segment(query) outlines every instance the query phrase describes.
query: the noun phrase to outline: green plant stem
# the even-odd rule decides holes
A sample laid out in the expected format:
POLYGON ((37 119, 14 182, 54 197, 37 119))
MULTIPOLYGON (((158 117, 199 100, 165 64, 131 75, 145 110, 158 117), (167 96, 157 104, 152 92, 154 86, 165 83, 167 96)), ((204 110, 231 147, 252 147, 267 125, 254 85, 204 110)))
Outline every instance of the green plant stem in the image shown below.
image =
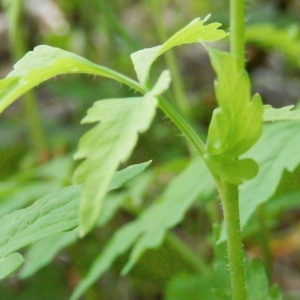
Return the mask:
MULTIPOLYGON (((48 159, 48 152, 46 140, 44 132, 42 128, 42 124, 40 116, 38 110, 37 101, 35 95, 33 91, 28 91, 23 97, 24 108, 26 117, 31 135, 32 142, 37 153, 38 161, 42 161, 48 159)), ((20 22, 20 15, 22 4, 22 0, 16 0, 9 4, 8 3, 7 12, 9 23, 9 35, 13 59, 16 61, 20 59, 26 52, 24 33, 21 29, 20 22)))
MULTIPOLYGON (((201 157, 206 153, 205 147, 204 143, 195 131, 191 126, 173 106, 166 101, 163 97, 159 97, 159 107, 166 115, 178 128, 182 132, 193 147, 194 147, 201 157)), ((139 92, 145 95, 148 91, 137 82, 126 76, 122 74, 103 67, 97 66, 98 69, 105 70, 106 75, 103 75, 104 71, 102 71, 101 75, 115 80, 122 83, 139 92), (107 75, 109 72, 109 76, 107 75)), ((99 75, 101 74, 95 72, 94 75, 99 75)))
POLYGON ((206 153, 205 146, 204 142, 201 139, 195 131, 191 126, 182 116, 182 115, 177 112, 163 97, 159 97, 159 106, 162 111, 166 114, 177 127, 185 136, 201 157, 206 153))
POLYGON ((265 206, 266 205, 262 204, 258 206, 257 213, 259 224, 260 232, 260 236, 259 241, 260 239, 260 244, 264 260, 266 268, 266 272, 269 279, 271 282, 273 263, 272 256, 269 245, 270 245, 270 236, 268 228, 266 223, 265 206))
MULTIPOLYGON (((172 86, 173 92, 179 111, 185 116, 190 116, 190 109, 187 97, 186 96, 184 85, 182 80, 177 62, 173 50, 168 50, 170 51, 165 52, 164 56, 167 64, 167 66, 170 71, 172 75, 172 82, 173 82, 172 86)), ((163 44, 168 38, 168 34, 162 18, 162 3, 164 2, 150 0, 146 0, 146 2, 151 11, 151 15, 154 21, 154 22, 160 43, 163 44)))
MULTIPOLYGON (((245 273, 244 258, 240 225, 239 198, 238 186, 227 182, 222 182, 219 186, 219 191, 221 198, 227 235, 227 247, 229 263, 232 297, 233 300, 246 300, 246 286, 245 273)), ((244 51, 245 47, 244 28, 244 18, 245 20, 244 12, 245 0, 230 0, 230 48, 231 54, 235 57, 238 70, 243 71, 245 64, 244 51)))
POLYGON ((227 247, 231 282, 232 300, 246 300, 245 268, 244 265, 244 256, 242 246, 242 240, 240 228, 239 206, 238 195, 238 187, 237 185, 225 182, 221 182, 219 189, 220 194, 222 203, 225 224, 227 236, 227 247))
POLYGON ((245 1, 243 0, 230 0, 230 44, 231 54, 235 56, 236 58, 237 65, 240 70, 244 69, 245 62, 244 53, 245 46, 244 27, 245 27, 244 23, 245 15, 244 11, 245 1))

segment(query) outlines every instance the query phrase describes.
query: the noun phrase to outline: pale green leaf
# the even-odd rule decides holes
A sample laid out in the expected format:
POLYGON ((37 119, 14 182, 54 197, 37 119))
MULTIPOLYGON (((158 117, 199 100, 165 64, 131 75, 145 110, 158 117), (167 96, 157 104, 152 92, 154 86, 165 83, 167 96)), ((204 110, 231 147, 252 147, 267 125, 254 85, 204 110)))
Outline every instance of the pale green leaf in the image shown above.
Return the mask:
POLYGON ((260 98, 257 94, 251 99, 249 78, 244 70, 238 71, 235 58, 228 53, 219 51, 212 48, 207 47, 212 64, 217 74, 218 79, 215 84, 217 100, 220 107, 215 111, 209 129, 207 143, 207 150, 209 154, 214 155, 220 154, 229 156, 236 157, 246 152, 257 141, 261 134, 262 130, 262 122, 263 106, 260 98))
POLYGON ((239 185, 244 181, 249 180, 256 176, 258 172, 258 167, 257 163, 253 160, 248 158, 242 159, 236 159, 229 157, 221 156, 215 155, 217 156, 208 155, 204 155, 204 159, 210 167, 212 167, 215 173, 222 178, 227 181, 239 185))
POLYGON ((247 157, 251 157, 259 164, 260 169, 257 176, 252 180, 247 182, 240 187, 241 199, 240 205, 241 217, 241 225, 243 228, 256 209, 260 204, 265 202, 273 196, 285 170, 293 172, 300 162, 300 123, 295 121, 294 121, 269 124, 265 126, 263 135, 256 145, 247 153, 247 157))
POLYGON ((163 242, 166 232, 181 221, 188 208, 195 202, 198 197, 206 198, 211 195, 214 190, 214 183, 209 172, 201 161, 193 161, 190 166, 174 179, 160 198, 145 211, 141 215, 138 219, 124 226, 119 230, 115 234, 103 251, 96 259, 93 263, 87 277, 83 279, 72 295, 71 300, 78 299, 85 291, 89 287, 108 269, 117 257, 123 254, 133 247, 129 260, 122 273, 127 273, 137 262, 141 256, 147 249, 151 249, 157 247, 163 242))
POLYGON ((19 61, 15 65, 13 71, 8 74, 7 78, 0 80, 0 113, 14 101, 26 92, 35 86, 51 78, 61 74, 72 73, 84 73, 97 75, 113 79, 121 80, 120 76, 115 76, 115 72, 109 69, 93 63, 75 54, 53 47, 43 45, 41 46, 37 46, 34 50, 29 52, 19 61))
MULTIPOLYGON (((26 261, 24 266, 19 274, 20 278, 24 279, 31 276, 35 273, 40 269, 48 264, 52 261, 59 251, 73 243, 78 239, 78 234, 77 229, 70 231, 56 234, 52 235, 33 244, 26 253, 25 257, 26 261)), ((103 226, 112 218, 116 211, 122 204, 125 200, 127 196, 125 193, 118 194, 112 195, 107 195, 107 199, 104 203, 103 213, 99 219, 98 226, 103 226)))
POLYGON ((158 79, 156 83, 149 93, 149 95, 151 95, 155 97, 159 96, 166 90, 167 90, 170 84, 171 80, 170 72, 168 70, 164 70, 158 79))
POLYGON ((103 204, 103 198, 107 192, 114 173, 121 162, 125 162, 131 153, 137 141, 139 132, 144 132, 149 126, 154 116, 157 102, 156 98, 149 96, 133 98, 102 100, 95 103, 83 120, 84 124, 98 121, 102 121, 83 136, 79 144, 79 148, 74 157, 76 159, 85 159, 74 172, 74 181, 77 183, 84 183, 82 198, 80 205, 80 234, 83 235, 90 231, 96 223, 101 213, 103 204))
MULTIPOLYGON (((75 228, 78 224, 78 207, 81 194, 81 186, 72 186, 61 189, 60 191, 48 195, 37 201, 30 206, 24 209, 16 211, 10 214, 0 218, 1 235, 0 236, 0 257, 5 257, 15 251, 27 245, 35 242, 50 235, 75 228)), ((143 163, 143 164, 131 166, 121 171, 117 172, 109 189, 121 187, 127 181, 143 171, 150 163, 143 163)))
POLYGON ((268 218, 274 218, 278 219, 278 215, 284 211, 288 209, 297 209, 300 207, 300 203, 299 199, 300 195, 300 164, 291 172, 284 170, 279 185, 277 186, 275 194, 267 201, 269 201, 266 207, 266 211, 268 218))
POLYGON ((13 212, 9 215, 0 218, 1 233, 0 240, 0 257, 4 257, 9 254, 25 246, 49 235, 76 227, 78 223, 78 200, 79 202, 81 188, 78 186, 72 186, 63 189, 58 192, 50 194, 36 202, 27 208, 13 212))
POLYGON ((141 84, 144 85, 146 84, 151 66, 156 59, 165 52, 170 49, 176 46, 198 42, 209 42, 218 40, 224 38, 227 34, 222 30, 216 29, 222 25, 219 23, 212 23, 208 25, 204 25, 204 23, 209 18, 207 17, 201 21, 199 17, 195 19, 186 26, 176 33, 171 37, 163 44, 155 47, 144 49, 136 52, 131 55, 131 58, 138 78, 141 84))
POLYGON ((256 163, 250 159, 244 160, 240 160, 237 158, 251 148, 259 138, 262 132, 262 122, 263 106, 260 97, 256 94, 251 99, 251 89, 249 79, 247 73, 243 70, 239 70, 236 64, 236 59, 229 53, 223 52, 207 47, 212 64, 217 74, 218 79, 215 83, 215 88, 217 100, 220 107, 214 111, 211 123, 209 127, 207 142, 207 158, 212 168, 216 173, 227 181, 236 184, 240 184, 245 180, 251 180, 257 173, 258 169, 256 163))
POLYGON ((109 190, 113 190, 118 188, 122 186, 125 183, 139 174, 149 167, 152 161, 142 163, 128 166, 128 167, 122 170, 118 171, 114 173, 113 179, 109 186, 109 190))
POLYGON ((300 110, 292 110, 294 107, 294 105, 291 105, 280 108, 274 108, 270 105, 264 105, 264 112, 263 119, 265 122, 274 121, 294 120, 300 120, 300 110))
POLYGON ((170 82, 169 71, 163 72, 153 90, 142 97, 103 100, 95 102, 92 108, 88 110, 87 116, 83 119, 82 123, 86 123, 101 122, 82 137, 79 144, 79 148, 74 157, 76 159, 85 159, 74 172, 74 181, 77 183, 84 183, 82 199, 80 206, 79 221, 80 219, 80 233, 82 236, 91 230, 96 223, 101 213, 103 204, 103 200, 113 176, 120 163, 124 162, 130 155, 138 139, 138 134, 147 130, 154 116, 157 103, 157 96, 167 88, 170 82))
MULTIPOLYGON (((56 184, 50 181, 45 182, 41 181, 40 182, 36 181, 24 184, 24 182, 15 180, 15 187, 10 191, 7 190, 8 193, 5 196, 5 190, 0 188, 0 193, 3 191, 4 195, 0 197, 0 217, 8 214, 16 210, 16 209, 20 209, 25 207, 34 200, 43 197, 43 196, 58 190, 59 188, 56 184)), ((13 182, 11 180, 6 183, 13 182)))
POLYGON ((12 253, 4 258, 0 258, 0 280, 5 278, 7 277, 20 267, 23 264, 24 260, 22 256, 18 253, 12 253))

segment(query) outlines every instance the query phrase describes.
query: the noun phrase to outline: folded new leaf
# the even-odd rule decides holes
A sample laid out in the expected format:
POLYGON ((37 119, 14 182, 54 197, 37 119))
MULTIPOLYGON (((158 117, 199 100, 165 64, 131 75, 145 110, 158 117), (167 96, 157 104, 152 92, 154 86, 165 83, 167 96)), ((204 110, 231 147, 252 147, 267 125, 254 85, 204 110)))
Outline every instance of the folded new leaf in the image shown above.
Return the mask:
POLYGON ((238 160, 239 156, 249 150, 262 134, 262 124, 263 106, 259 95, 255 94, 251 99, 251 89, 249 79, 247 73, 243 70, 238 70, 235 58, 228 53, 220 51, 207 47, 212 64, 217 74, 218 79, 215 84, 216 95, 219 106, 214 112, 209 129, 207 141, 207 151, 206 160, 211 164, 218 167, 214 169, 217 174, 228 181, 237 184, 250 179, 256 175, 258 168, 255 162, 251 160, 238 160))

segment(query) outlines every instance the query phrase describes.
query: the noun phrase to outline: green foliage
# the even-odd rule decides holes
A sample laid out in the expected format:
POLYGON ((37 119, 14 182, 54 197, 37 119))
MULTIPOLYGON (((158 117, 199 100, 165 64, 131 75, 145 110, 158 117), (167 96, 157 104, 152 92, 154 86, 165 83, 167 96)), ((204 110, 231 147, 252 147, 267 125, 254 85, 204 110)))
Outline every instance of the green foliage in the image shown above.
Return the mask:
POLYGON ((38 240, 37 242, 31 245, 25 256, 26 261, 24 266, 18 274, 19 278, 24 279, 29 277, 36 273, 40 269, 50 263, 59 252, 61 250, 73 243, 78 239, 78 228, 70 231, 53 234, 43 239, 38 240))
POLYGON ((264 267, 262 263, 259 259, 254 259, 248 263, 250 264, 247 269, 248 281, 248 300, 282 300, 282 297, 279 288, 275 285, 269 289, 268 286, 268 279, 265 273, 264 267))
POLYGON ((261 134, 262 128, 261 115, 262 117, 262 105, 260 97, 256 94, 251 100, 250 95, 250 84, 248 76, 245 71, 238 70, 234 57, 227 53, 208 48, 212 64, 218 76, 218 80, 215 85, 216 95, 220 107, 214 111, 213 118, 209 129, 207 147, 208 153, 212 155, 220 155, 237 157, 250 149, 253 144, 257 141, 261 134))
MULTIPOLYGON (((285 171, 294 172, 300 162, 299 127, 299 123, 296 121, 291 121, 287 122, 280 122, 265 125, 263 135, 251 150, 246 153, 246 155, 257 162, 260 167, 258 175, 256 177, 240 186, 240 201, 241 227, 244 228, 250 218, 255 212, 258 206, 276 196, 275 193, 280 183, 282 177, 285 171)), ((297 172, 289 179, 289 183, 285 185, 284 190, 279 194, 287 194, 294 190, 290 180, 297 177, 297 172)), ((224 241, 225 237, 225 230, 223 227, 223 233, 220 241, 224 241)))
POLYGON ((176 46, 193 43, 200 42, 209 42, 218 40, 224 38, 227 34, 222 30, 216 29, 222 25, 219 23, 212 23, 208 25, 204 25, 204 22, 208 20, 209 16, 202 20, 198 18, 194 20, 171 37, 162 45, 151 48, 140 50, 132 54, 131 56, 138 79, 143 86, 145 86, 147 82, 151 66, 156 59, 165 52, 170 49, 176 46))
MULTIPOLYGON (((208 299, 217 300, 228 300, 232 299, 230 288, 229 272, 226 266, 227 263, 225 258, 226 254, 226 248, 224 243, 216 245, 213 268, 201 276, 199 275, 186 274, 175 277, 167 285, 165 300, 178 300, 182 299, 189 300, 204 300, 208 299)), ((268 280, 262 262, 258 259, 254 259, 246 263, 247 291, 247 300, 282 300, 281 294, 277 286, 275 285, 269 289, 268 284, 268 280)))
MULTIPOLYGON (((0 279, 6 278, 17 270, 26 261, 18 277, 22 279, 28 278, 50 263, 61 250, 73 244, 93 229, 108 224, 115 228, 112 236, 103 248, 98 239, 90 249, 85 245, 80 259, 88 261, 90 266, 87 274, 74 290, 71 299, 79 299, 107 270, 121 267, 121 275, 148 279, 161 286, 166 284, 165 300, 187 299, 240 300, 236 295, 242 295, 241 300, 282 300, 278 286, 269 289, 269 283, 262 263, 256 259, 244 263, 239 222, 238 205, 240 205, 241 224, 242 230, 260 205, 270 200, 274 206, 265 210, 273 217, 280 210, 298 205, 299 187, 298 181, 300 157, 298 125, 299 110, 292 110, 293 106, 275 109, 268 105, 263 106, 259 95, 251 96, 251 87, 248 73, 240 68, 241 63, 235 50, 228 54, 206 46, 213 67, 217 75, 215 86, 216 97, 219 107, 214 110, 205 146, 196 130, 161 96, 169 87, 171 80, 169 70, 163 71, 153 87, 149 76, 152 65, 158 57, 174 47, 189 43, 217 41, 227 36, 218 23, 205 24, 206 19, 197 18, 177 32, 161 45, 134 52, 131 57, 139 83, 119 73, 91 62, 74 53, 47 46, 38 46, 23 57, 5 79, 0 80, 0 113, 29 90, 46 80, 61 74, 82 73, 110 78, 126 85, 142 95, 119 97, 96 101, 81 122, 85 124, 97 123, 80 140, 78 149, 74 156, 79 161, 72 177, 76 185, 60 188, 71 183, 69 177, 71 170, 70 156, 52 160, 42 166, 22 170, 15 176, 0 183, 0 223, 2 230, 0 241, 0 279), (107 194, 111 190, 116 189, 148 167, 150 162, 131 166, 121 171, 116 170, 128 160, 136 145, 140 134, 148 130, 154 118, 158 105, 193 146, 191 163, 182 171, 182 167, 167 168, 162 172, 152 171, 117 193, 107 194), (220 195, 226 222, 217 244, 213 243, 214 255, 210 263, 206 252, 205 263, 174 234, 168 231, 178 225, 174 232, 184 232, 186 223, 204 222, 209 231, 211 223, 220 221, 220 211, 215 207, 214 194, 216 187, 220 195), (112 217, 122 208, 124 220, 116 220, 112 217), (226 237, 225 225, 229 231, 227 248, 224 242, 226 237), (266 125, 263 129, 263 122, 286 121, 266 125), (236 220, 228 217, 231 209, 236 220), (162 185, 170 181, 162 193, 162 185), (26 247, 22 255, 16 252, 26 247), (86 256, 97 257, 92 262, 86 256), (242 277, 246 269, 246 282, 242 277), (170 180, 180 169, 181 173, 170 180), (26 208, 14 211, 29 204, 26 208), (187 212, 192 214, 185 219, 187 212), (234 253, 232 245, 237 246, 234 253), (199 161, 199 154, 204 161, 199 161)), ((247 38, 266 47, 276 49, 298 62, 296 51, 299 47, 296 38, 298 31, 279 30, 277 38, 274 26, 260 25, 260 32, 254 32, 253 27, 248 30, 247 38)), ((135 48, 136 44, 117 21, 110 7, 94 3, 108 13, 106 19, 113 17, 114 28, 122 38, 110 36, 110 40, 123 51, 124 42, 135 48)), ((189 244, 198 251, 203 247, 210 252, 210 240, 197 225, 183 234, 189 244), (197 234, 198 245, 191 237, 193 229, 197 234)), ((157 154, 161 152, 152 136, 145 148, 155 148, 157 154)), ((84 239, 100 238, 101 230, 84 239)), ((157 130, 164 140, 165 135, 163 126, 157 130)), ((75 274, 84 272, 79 266, 75 274)), ((233 29, 233 39, 239 37, 233 29)), ((17 15, 9 16, 11 23, 17 15)), ((74 86, 73 96, 78 91, 74 86)), ((94 40, 93 33, 88 39, 94 40)), ((195 125, 199 120, 191 120, 195 125)), ((13 29, 17 30, 16 22, 13 29)))
POLYGON ((16 270, 23 264, 24 260, 21 254, 14 252, 16 253, 12 253, 5 257, 0 259, 0 279, 6 278, 7 277, 16 270))
POLYGON ((6 79, 0 80, 0 112, 1 112, 19 97, 32 88, 45 81, 60 74, 73 73, 84 73, 102 76, 113 79, 117 79, 122 82, 122 78, 118 78, 117 73, 106 68, 93 63, 73 53, 65 51, 61 49, 43 45, 44 46, 37 46, 34 50, 29 52, 20 60, 14 65, 14 70, 7 75, 6 79))
POLYGON ((141 214, 139 218, 118 230, 103 251, 95 260, 88 274, 76 289, 71 299, 78 299, 103 273, 109 269, 116 258, 125 253, 132 247, 129 260, 123 269, 122 273, 127 274, 146 250, 158 247, 163 241, 168 230, 173 227, 181 221, 185 213, 198 197, 206 198, 213 192, 214 188, 213 182, 205 166, 200 161, 196 160, 189 165, 185 170, 172 181, 160 198, 141 214))
MULTIPOLYGON (((16 265, 11 265, 11 258, 5 257, 27 245, 35 242, 53 234, 73 229, 78 226, 78 206, 81 193, 81 186, 71 186, 61 189, 60 191, 50 194, 39 200, 30 206, 22 210, 18 210, 1 218, 0 223, 3 233, 0 239, 0 257, 5 258, 3 264, 11 269, 6 272, 9 276, 12 267, 16 267, 16 265)), ((110 185, 109 190, 115 189, 121 186, 127 181, 141 172, 150 164, 148 163, 138 165, 129 167, 121 171, 117 172, 110 185)), ((16 256, 19 266, 21 263, 20 256, 16 256)))
POLYGON ((263 119, 265 122, 274 121, 296 120, 299 120, 300 118, 300 110, 292 110, 294 107, 294 105, 285 106, 285 107, 277 109, 269 105, 264 105, 264 112, 263 119))
POLYGON ((168 73, 163 73, 154 89, 143 97, 123 99, 103 100, 96 102, 92 108, 88 111, 88 115, 83 119, 82 123, 92 123, 98 121, 102 122, 84 135, 79 144, 79 149, 75 155, 75 159, 85 159, 76 170, 74 174, 74 179, 77 184, 84 183, 79 219, 80 221, 80 235, 83 236, 94 227, 102 211, 102 201, 107 191, 113 175, 120 163, 125 161, 131 153, 137 141, 138 133, 147 130, 154 116, 157 101, 156 96, 167 88, 170 81, 168 73))
MULTIPOLYGON (((227 265, 226 254, 227 256, 225 243, 214 244, 213 246, 214 250, 214 257, 212 267, 203 274, 199 274, 179 275, 170 281, 166 289, 166 300, 175 300, 179 299, 196 300, 196 299, 203 300, 209 299, 216 300, 230 300, 231 296, 229 272, 227 265)), ((214 238, 219 235, 219 228, 218 226, 214 228, 214 238)))
MULTIPOLYGON (((57 254, 61 250, 66 247, 78 240, 78 230, 77 228, 71 231, 54 234, 31 245, 25 256, 26 262, 24 266, 19 274, 20 278, 26 278, 31 276, 35 273, 41 268, 50 263, 57 254)), ((108 195, 106 201, 104 202, 103 213, 100 218, 98 222, 98 226, 102 226, 106 224, 114 215, 116 211, 125 201, 127 195, 123 193, 115 195, 108 195)), ((123 175, 126 177, 126 174, 123 175)))
POLYGON ((3 257, 21 248, 42 238, 55 233, 71 229, 77 226, 78 222, 77 209, 78 202, 80 195, 80 186, 72 186, 63 189, 60 191, 46 196, 25 209, 16 211, 11 214, 5 216, 0 219, 1 228, 3 228, 3 234, 1 235, 0 246, 0 256, 3 257))
POLYGON ((247 153, 247 156, 252 158, 261 166, 258 174, 254 179, 243 184, 240 189, 241 195, 241 201, 240 205, 241 213, 241 224, 243 228, 258 206, 271 198, 274 194, 279 184, 284 171, 294 172, 300 161, 299 128, 299 123, 296 121, 292 121, 288 122, 282 122, 271 124, 265 126, 263 135, 256 145, 247 153))
POLYGON ((71 171, 73 161, 72 161, 70 156, 64 156, 66 157, 55 158, 41 166, 38 166, 34 168, 26 169, 18 172, 17 176, 12 177, 7 180, 0 183, 0 215, 2 216, 10 213, 17 209, 23 208, 34 200, 41 198, 45 195, 58 190, 62 185, 69 184, 69 178, 71 171))
POLYGON ((260 97, 257 94, 250 98, 250 84, 248 76, 245 71, 239 70, 234 57, 227 53, 218 51, 207 47, 212 64, 218 76, 218 80, 215 85, 216 95, 220 107, 214 110, 213 117, 209 129, 207 141, 207 150, 208 154, 205 157, 206 161, 211 165, 216 173, 227 181, 237 184, 241 184, 244 180, 248 180, 252 178, 257 174, 258 168, 255 162, 250 159, 238 159, 239 156, 251 148, 261 135, 262 129, 262 118, 263 108, 260 97))

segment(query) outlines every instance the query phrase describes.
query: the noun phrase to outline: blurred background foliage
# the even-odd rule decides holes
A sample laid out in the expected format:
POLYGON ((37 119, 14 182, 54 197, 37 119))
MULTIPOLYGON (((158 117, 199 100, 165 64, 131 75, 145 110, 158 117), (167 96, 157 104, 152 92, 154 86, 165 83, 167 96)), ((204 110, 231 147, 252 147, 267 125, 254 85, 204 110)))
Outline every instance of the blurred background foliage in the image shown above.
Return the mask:
MULTIPOLYGON (((228 1, 160 0, 116 0, 112 1, 96 0, 23 0, 17 34, 13 33, 10 22, 11 18, 8 6, 12 1, 3 0, 0 15, 0 74, 3 79, 12 68, 18 57, 38 45, 45 44, 71 51, 83 56, 90 60, 135 78, 129 55, 135 51, 160 44, 169 36, 196 17, 212 14, 210 21, 220 22, 225 30, 229 31, 229 12, 228 1), (16 49, 16 38, 22 41, 23 49, 16 49)), ((88 129, 79 123, 94 100, 132 96, 135 92, 110 80, 84 75, 68 75, 55 78, 39 86, 32 93, 9 107, 0 118, 0 216, 29 205, 37 199, 70 183, 74 164, 72 157, 80 137, 88 129)), ((45 249, 54 242, 50 240, 40 245, 34 245, 23 250, 24 255, 30 259, 31 251, 41 254, 40 263, 33 271, 24 270, 0 284, 0 300, 66 299, 88 269, 93 259, 101 250, 116 229, 133 219, 159 195, 170 180, 187 165, 189 155, 193 153, 178 130, 158 111, 155 121, 148 132, 141 136, 135 151, 128 164, 139 163, 153 158, 152 168, 128 184, 122 202, 122 207, 106 225, 95 230, 82 240, 78 241, 76 235, 66 237, 62 236, 50 254, 45 249)), ((297 103, 300 95, 300 29, 300 2, 296 0, 255 0, 247 2, 247 67, 252 79, 254 91, 261 94, 264 102, 279 107, 297 103)), ((186 267, 167 244, 146 253, 128 277, 120 277, 119 273, 129 254, 123 255, 86 295, 84 299, 126 300, 175 299, 170 296, 178 287, 175 276, 185 271, 186 267)), ((200 44, 175 49, 174 54, 158 60, 154 74, 170 66, 174 80, 167 99, 189 118, 204 138, 213 110, 216 106, 213 89, 214 75, 206 54, 200 44), (179 98, 184 98, 185 104, 181 107, 179 98)), ((299 248, 300 214, 298 197, 293 197, 284 203, 274 200, 265 213, 271 238, 270 243, 274 266, 273 281, 279 283, 285 292, 285 299, 299 299, 300 281, 299 248)), ((187 213, 183 221, 173 230, 174 238, 184 242, 203 259, 203 265, 209 265, 212 257, 212 222, 220 222, 221 216, 217 196, 214 194, 193 206, 187 213)), ((262 255, 256 244, 261 237, 258 233, 258 220, 253 219, 245 232, 245 248, 249 256, 262 255)), ((224 49, 229 48, 226 40, 214 46, 224 49)), ((288 171, 283 180, 288 180, 288 171)))

